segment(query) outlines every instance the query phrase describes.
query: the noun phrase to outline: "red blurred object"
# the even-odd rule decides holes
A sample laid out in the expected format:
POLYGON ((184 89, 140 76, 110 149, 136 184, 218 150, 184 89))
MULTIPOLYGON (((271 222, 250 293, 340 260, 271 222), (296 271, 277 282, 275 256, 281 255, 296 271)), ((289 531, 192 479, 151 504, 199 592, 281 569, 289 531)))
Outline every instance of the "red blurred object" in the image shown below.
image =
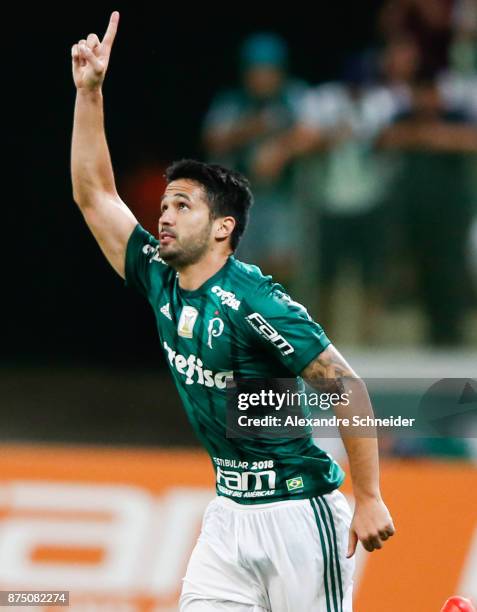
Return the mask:
POLYGON ((160 214, 160 206, 161 198, 167 185, 166 180, 164 175, 167 165, 157 162, 144 162, 144 163, 122 179, 120 186, 120 191, 126 203, 131 209, 143 227, 151 233, 156 236, 158 232, 158 221, 160 214))
POLYGON ((475 608, 469 599, 458 596, 453 596, 446 601, 440 612, 476 612, 475 608))

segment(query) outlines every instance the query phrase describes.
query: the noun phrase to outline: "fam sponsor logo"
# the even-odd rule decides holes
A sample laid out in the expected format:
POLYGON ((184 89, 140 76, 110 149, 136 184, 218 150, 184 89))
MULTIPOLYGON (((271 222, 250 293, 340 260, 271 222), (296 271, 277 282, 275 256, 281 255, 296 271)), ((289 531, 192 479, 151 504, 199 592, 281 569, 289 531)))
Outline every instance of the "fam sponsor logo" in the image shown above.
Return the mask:
POLYGON ((219 286, 215 286, 210 290, 221 299, 221 303, 228 306, 234 310, 238 310, 241 303, 236 297, 233 292, 226 291, 219 286))
POLYGON ((294 348, 292 346, 283 336, 278 333, 276 329, 269 324, 259 313, 255 312, 245 318, 245 319, 253 328, 256 332, 274 345, 284 355, 288 355, 294 352, 294 348))
POLYGON ((174 350, 164 341, 163 345, 167 353, 167 356, 172 367, 180 374, 184 376, 186 384, 189 385, 196 383, 208 387, 215 387, 219 389, 226 389, 227 380, 233 380, 233 371, 214 372, 208 369, 204 369, 202 360, 192 353, 187 358, 174 350))
POLYGON ((254 471, 246 471, 242 472, 233 470, 225 470, 218 466, 216 476, 217 484, 223 486, 232 491, 260 491, 264 489, 271 490, 275 490, 276 486, 276 473, 274 470, 254 471))

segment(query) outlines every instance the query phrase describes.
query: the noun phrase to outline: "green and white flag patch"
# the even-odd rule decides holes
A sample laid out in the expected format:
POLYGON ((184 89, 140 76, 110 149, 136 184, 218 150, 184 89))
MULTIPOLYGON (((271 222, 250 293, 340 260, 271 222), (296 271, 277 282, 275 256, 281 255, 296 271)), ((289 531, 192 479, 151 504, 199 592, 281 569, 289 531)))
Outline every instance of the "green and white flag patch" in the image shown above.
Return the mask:
POLYGON ((288 491, 292 491, 304 488, 303 479, 300 475, 299 477, 297 477, 286 480, 286 483, 288 491))

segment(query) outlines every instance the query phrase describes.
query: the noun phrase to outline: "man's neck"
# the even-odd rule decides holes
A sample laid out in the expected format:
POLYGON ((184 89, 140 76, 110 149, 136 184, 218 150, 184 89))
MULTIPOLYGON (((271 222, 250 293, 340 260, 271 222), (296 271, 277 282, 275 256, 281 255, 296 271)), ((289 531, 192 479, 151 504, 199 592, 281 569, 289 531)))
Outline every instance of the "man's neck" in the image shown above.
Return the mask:
POLYGON ((229 257, 233 253, 220 253, 212 251, 208 253, 196 263, 187 266, 178 270, 179 276, 179 285, 181 289, 192 291, 196 290, 206 282, 210 278, 218 272, 226 263, 229 257))

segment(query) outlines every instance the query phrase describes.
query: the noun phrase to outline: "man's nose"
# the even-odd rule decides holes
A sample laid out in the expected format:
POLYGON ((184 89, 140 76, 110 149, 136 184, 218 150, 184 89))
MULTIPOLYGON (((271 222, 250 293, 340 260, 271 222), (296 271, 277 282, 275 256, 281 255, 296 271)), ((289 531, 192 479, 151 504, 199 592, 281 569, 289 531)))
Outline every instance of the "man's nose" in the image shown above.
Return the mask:
POLYGON ((159 225, 173 225, 175 221, 174 217, 173 212, 168 209, 164 211, 163 211, 159 219, 159 225))

